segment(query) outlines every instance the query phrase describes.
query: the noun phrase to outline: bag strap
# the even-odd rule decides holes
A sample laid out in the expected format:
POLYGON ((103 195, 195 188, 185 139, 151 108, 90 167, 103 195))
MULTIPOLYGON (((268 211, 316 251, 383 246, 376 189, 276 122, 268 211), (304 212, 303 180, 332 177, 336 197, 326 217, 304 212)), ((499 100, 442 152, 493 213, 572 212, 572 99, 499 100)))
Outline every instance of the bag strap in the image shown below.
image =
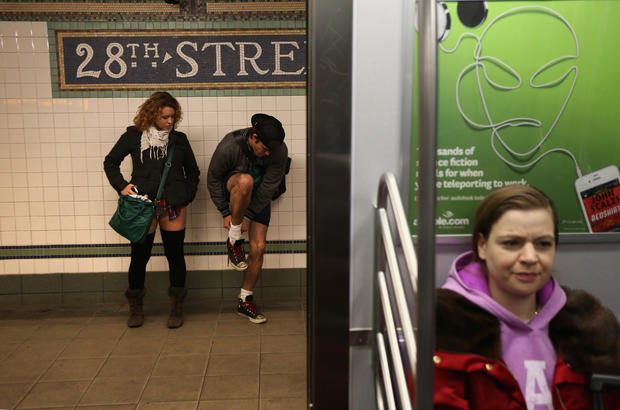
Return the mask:
POLYGON ((155 201, 156 201, 160 199, 163 192, 164 185, 171 167, 171 163, 174 151, 175 146, 174 142, 170 144, 170 146, 168 156, 165 163, 164 164, 164 168, 161 181, 158 189, 155 201))

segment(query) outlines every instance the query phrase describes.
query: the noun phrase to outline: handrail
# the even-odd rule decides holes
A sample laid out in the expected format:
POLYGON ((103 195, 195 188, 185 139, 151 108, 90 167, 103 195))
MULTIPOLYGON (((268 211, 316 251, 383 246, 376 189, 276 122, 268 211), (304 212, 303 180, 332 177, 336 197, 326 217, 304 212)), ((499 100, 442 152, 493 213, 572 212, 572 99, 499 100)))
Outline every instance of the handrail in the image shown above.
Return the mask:
MULTIPOLYGON (((408 390, 407 389, 407 382, 404 368, 399 349, 398 336, 396 330, 391 308, 386 281, 383 272, 379 272, 378 276, 379 282, 379 288, 381 303, 386 324, 391 357, 393 358, 397 357, 400 360, 392 360, 392 362, 396 376, 396 380, 400 401, 402 408, 408 410, 412 408, 408 390)), ((384 380, 384 384, 387 384, 387 380, 384 380)), ((412 342, 415 344, 415 340, 412 342)))
MULTIPOLYGON (((377 408, 402 409, 413 409, 409 380, 417 386, 417 381, 422 375, 415 375, 418 355, 424 353, 419 351, 410 308, 417 306, 417 283, 418 277, 417 260, 406 216, 395 177, 388 172, 382 176, 379 184, 376 209, 375 256, 375 323, 373 331, 375 371, 377 394, 377 408), (411 286, 410 292, 405 292, 404 278, 408 279, 407 284, 411 286), (392 233, 393 228, 397 231, 395 235, 399 242, 395 245, 392 233), (399 340, 399 330, 404 338, 404 348, 399 340), (391 209, 392 225, 388 216, 388 205, 391 209), (412 295, 415 300, 407 300, 407 294, 412 295), (400 265, 404 265, 405 272, 401 273, 400 265), (383 339, 387 339, 387 350, 383 339), (397 248, 400 252, 400 260, 397 254, 397 248)), ((431 356, 433 352, 423 352, 431 356)))
POLYGON ((379 185, 377 203, 377 209, 385 209, 389 198, 390 204, 394 211, 395 219, 405 258, 408 271, 410 275, 411 283, 417 286, 417 259, 414 250, 412 238, 408 227, 408 223, 401 199, 398 186, 394 175, 390 173, 386 173, 381 178, 379 185))

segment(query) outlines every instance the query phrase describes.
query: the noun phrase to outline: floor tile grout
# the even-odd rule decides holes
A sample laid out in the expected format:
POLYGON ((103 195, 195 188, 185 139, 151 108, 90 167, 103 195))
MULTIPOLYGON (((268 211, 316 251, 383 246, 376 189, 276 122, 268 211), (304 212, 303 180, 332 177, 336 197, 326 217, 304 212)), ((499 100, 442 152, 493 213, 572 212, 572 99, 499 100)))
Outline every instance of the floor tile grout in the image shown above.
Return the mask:
MULTIPOLYGON (((48 382, 70 385, 79 382, 88 382, 72 407, 89 404, 83 402, 97 381, 102 378, 107 365, 112 373, 116 368, 113 359, 125 357, 123 352, 135 358, 135 349, 122 345, 135 336, 135 344, 151 339, 158 340, 153 361, 141 378, 140 387, 135 390, 138 394, 129 406, 135 408, 145 405, 145 395, 155 377, 156 370, 167 358, 175 356, 200 355, 205 361, 199 376, 200 383, 195 400, 170 398, 172 402, 189 401, 197 403, 190 407, 197 410, 203 401, 230 401, 229 396, 218 397, 211 394, 211 398, 202 397, 208 387, 210 366, 218 362, 218 371, 224 371, 223 376, 234 381, 235 376, 226 375, 226 361, 212 362, 219 356, 242 354, 256 355, 258 388, 254 397, 246 400, 255 401, 257 410, 263 408, 264 402, 299 400, 305 402, 306 391, 274 393, 273 386, 269 388, 269 397, 263 397, 267 392, 264 384, 265 380, 280 375, 302 375, 297 371, 280 371, 275 359, 277 351, 265 352, 265 338, 270 337, 272 343, 284 336, 288 337, 284 345, 294 343, 290 349, 282 352, 295 365, 295 355, 306 354, 305 347, 296 346, 306 335, 305 327, 306 319, 304 303, 265 303, 265 314, 274 313, 273 319, 263 325, 255 325, 234 316, 234 309, 227 305, 227 300, 221 300, 215 304, 189 304, 191 313, 186 314, 184 329, 158 329, 159 323, 153 322, 162 320, 164 327, 167 313, 161 304, 152 303, 144 311, 153 321, 139 331, 130 336, 131 329, 126 328, 126 304, 102 305, 90 309, 85 317, 71 315, 70 307, 34 308, 29 311, 15 311, 19 320, 33 320, 25 323, 20 321, 15 323, 15 346, 4 353, 0 363, 6 361, 18 352, 20 347, 36 341, 57 340, 61 346, 43 370, 34 368, 23 373, 24 380, 28 380, 28 372, 38 372, 34 378, 28 381, 27 389, 12 404, 14 408, 24 403, 28 398, 28 404, 34 405, 42 400, 45 389, 37 389, 35 396, 31 396, 34 389, 48 382), (100 356, 86 344, 76 356, 63 357, 72 346, 78 347, 80 340, 101 340, 101 332, 88 327, 96 326, 100 317, 103 325, 109 325, 109 331, 114 331, 116 326, 123 326, 123 330, 117 333, 104 355, 100 356), (61 363, 65 362, 67 366, 78 365, 75 361, 93 359, 101 360, 95 371, 81 379, 62 380, 70 375, 62 373, 61 363), (214 353, 217 339, 226 342, 226 338, 255 338, 257 352, 239 352, 229 351, 220 344, 220 353, 214 353), (200 333, 200 326, 204 326, 208 339, 208 346, 193 346, 200 333), (188 351, 175 352, 175 343, 187 343, 188 351), (60 379, 43 380, 56 364, 55 373, 60 379), (269 365, 272 371, 262 372, 266 357, 270 360, 269 365), (23 335, 18 332, 21 325, 27 330, 23 335), (299 326, 290 327, 299 321, 299 326), (192 314, 196 315, 196 320, 192 320, 192 314)), ((2 337, 1 328, 11 323, 6 318, 6 310, 0 309, 0 341, 2 337)), ((114 400, 100 405, 113 404, 114 400)), ((148 397, 154 397, 151 390, 148 397)))

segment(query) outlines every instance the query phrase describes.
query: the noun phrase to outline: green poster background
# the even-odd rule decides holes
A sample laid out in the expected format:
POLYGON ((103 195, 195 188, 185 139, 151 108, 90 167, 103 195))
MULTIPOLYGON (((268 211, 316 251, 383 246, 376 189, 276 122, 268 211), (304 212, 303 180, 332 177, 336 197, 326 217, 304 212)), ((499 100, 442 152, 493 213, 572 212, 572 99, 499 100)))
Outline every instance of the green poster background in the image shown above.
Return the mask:
MULTIPOLYGON (((470 233, 477 204, 493 187, 514 182, 527 183, 543 190, 555 201, 560 220, 560 233, 589 232, 574 187, 578 165, 584 175, 610 165, 620 166, 620 132, 617 120, 620 116, 620 1, 543 1, 535 2, 513 1, 488 2, 488 17, 479 27, 468 28, 459 21, 456 2, 446 3, 451 18, 451 27, 438 52, 438 97, 437 234, 454 235, 470 233), (494 135, 489 123, 494 123, 498 133, 511 150, 522 153, 532 151, 529 155, 513 156, 494 135), (501 122, 506 120, 513 125, 526 122, 531 125, 501 127, 501 122), (531 80, 538 69, 555 60, 552 64, 531 80), (531 87, 530 80, 535 85, 554 83, 546 87, 531 87), (500 156, 520 167, 510 166, 500 156), (471 125, 462 114, 479 125, 471 125), (457 103, 457 88, 462 112, 457 103), (554 149, 567 150, 546 153, 554 149)), ((412 172, 415 172, 417 115, 417 69, 414 73, 412 172)), ((409 213, 413 233, 416 225, 416 181, 412 174, 409 213)))

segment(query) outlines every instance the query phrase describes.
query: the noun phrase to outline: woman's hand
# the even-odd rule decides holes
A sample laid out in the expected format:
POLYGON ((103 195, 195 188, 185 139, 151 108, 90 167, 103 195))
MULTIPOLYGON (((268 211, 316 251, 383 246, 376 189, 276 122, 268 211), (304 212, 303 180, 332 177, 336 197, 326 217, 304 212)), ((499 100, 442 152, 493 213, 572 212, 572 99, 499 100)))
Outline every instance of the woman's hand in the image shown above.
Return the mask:
POLYGON ((137 193, 132 190, 132 189, 134 186, 134 184, 129 184, 119 193, 122 195, 134 195, 137 193))

